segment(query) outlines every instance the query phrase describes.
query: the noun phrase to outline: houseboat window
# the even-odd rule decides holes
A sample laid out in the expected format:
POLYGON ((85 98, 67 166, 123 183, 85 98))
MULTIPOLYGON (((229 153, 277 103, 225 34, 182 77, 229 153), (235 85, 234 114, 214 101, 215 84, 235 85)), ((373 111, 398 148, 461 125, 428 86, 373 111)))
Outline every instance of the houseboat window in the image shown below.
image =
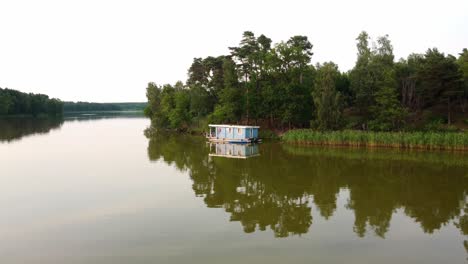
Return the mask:
POLYGON ((231 128, 228 128, 228 133, 231 133, 231 128))
POLYGON ((241 128, 236 129, 238 130, 238 134, 241 134, 241 128))

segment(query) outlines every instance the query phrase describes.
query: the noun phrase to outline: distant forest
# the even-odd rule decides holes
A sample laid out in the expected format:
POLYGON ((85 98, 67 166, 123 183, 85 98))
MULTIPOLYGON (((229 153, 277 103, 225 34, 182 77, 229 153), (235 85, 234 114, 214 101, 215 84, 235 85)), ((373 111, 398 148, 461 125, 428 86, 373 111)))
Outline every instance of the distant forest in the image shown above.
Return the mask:
POLYGON ((6 89, 0 88, 0 116, 13 116, 24 115, 26 116, 61 115, 65 112, 75 112, 98 111, 143 111, 148 103, 142 102, 109 103, 74 102, 62 102, 61 100, 53 98, 43 94, 25 93, 15 90, 6 88, 6 89))
POLYGON ((349 72, 341 72, 335 62, 311 64, 313 45, 306 36, 296 36, 273 45, 272 40, 264 35, 256 36, 251 31, 245 31, 238 46, 229 48, 231 54, 215 57, 195 58, 188 70, 188 78, 185 83, 180 81, 173 85, 160 85, 150 82, 146 90, 148 102, 145 114, 151 118, 155 127, 185 130, 212 123, 230 123, 257 124, 274 129, 301 128, 312 128, 322 130, 356 129, 382 131, 419 130, 440 130, 453 128, 468 127, 468 50, 464 49, 456 56, 444 54, 436 48, 429 49, 423 54, 415 53, 396 61, 393 52, 393 46, 387 34, 374 40, 363 30, 356 39, 357 57, 355 65, 349 72))
POLYGON ((5 115, 30 115, 34 116, 45 115, 58 115, 62 114, 63 110, 63 103, 58 99, 50 98, 46 95, 42 94, 24 93, 16 90, 8 89, 9 88, 4 89, 0 88, 0 116, 5 115))
POLYGON ((97 111, 143 111, 147 104, 147 103, 134 102, 122 103, 103 103, 81 102, 64 102, 64 112, 74 112, 97 111))

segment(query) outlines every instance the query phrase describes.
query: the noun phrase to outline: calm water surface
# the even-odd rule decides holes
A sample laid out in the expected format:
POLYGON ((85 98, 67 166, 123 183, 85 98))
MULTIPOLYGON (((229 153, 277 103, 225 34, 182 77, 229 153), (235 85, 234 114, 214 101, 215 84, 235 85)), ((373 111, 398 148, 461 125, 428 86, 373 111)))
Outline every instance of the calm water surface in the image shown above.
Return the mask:
POLYGON ((249 148, 207 144, 203 138, 187 136, 144 134, 150 122, 142 117, 122 117, 83 116, 62 120, 0 120, 0 255, 3 263, 423 263, 468 263, 468 155, 461 153, 429 153, 388 150, 326 149, 291 146, 268 142, 249 148))

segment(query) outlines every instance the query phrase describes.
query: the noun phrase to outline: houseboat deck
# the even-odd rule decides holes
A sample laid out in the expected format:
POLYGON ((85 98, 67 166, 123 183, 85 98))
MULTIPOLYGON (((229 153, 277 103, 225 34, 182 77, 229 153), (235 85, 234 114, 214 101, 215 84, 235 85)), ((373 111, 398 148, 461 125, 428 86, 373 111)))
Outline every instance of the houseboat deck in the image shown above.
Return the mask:
POLYGON ((227 143, 250 143, 259 142, 260 140, 258 137, 258 131, 259 127, 257 126, 230 125, 223 124, 219 125, 209 124, 209 131, 206 136, 207 139, 212 142, 227 143))

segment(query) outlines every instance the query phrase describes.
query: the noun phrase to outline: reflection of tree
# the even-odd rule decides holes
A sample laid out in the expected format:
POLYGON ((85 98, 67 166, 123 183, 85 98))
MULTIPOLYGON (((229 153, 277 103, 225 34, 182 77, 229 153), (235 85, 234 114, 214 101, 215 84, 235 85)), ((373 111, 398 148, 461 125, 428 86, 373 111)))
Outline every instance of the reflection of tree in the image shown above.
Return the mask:
POLYGON ((135 111, 100 111, 102 112, 96 111, 90 111, 88 112, 64 112, 63 118, 67 121, 91 121, 107 119, 119 118, 123 118, 127 119, 132 118, 140 118, 144 117, 143 112, 135 111))
POLYGON ((413 217, 415 221, 420 223, 425 232, 431 233, 435 230, 439 229, 450 221, 458 217, 463 206, 463 202, 466 196, 467 184, 467 179, 463 177, 457 177, 456 173, 460 176, 462 171, 453 171, 455 175, 447 175, 443 168, 438 169, 434 169, 431 176, 420 173, 412 177, 407 180, 407 186, 411 191, 402 194, 402 203, 405 207, 405 213, 409 216, 413 217), (430 183, 426 182, 428 177, 432 177, 430 183))
POLYGON ((208 157, 209 148, 205 144, 203 138, 169 135, 155 135, 150 137, 148 155, 151 160, 162 160, 169 164, 173 164, 180 170, 187 170, 193 182, 193 189, 196 195, 204 198, 205 204, 209 207, 222 207, 230 214, 231 221, 240 221, 245 232, 271 229, 277 237, 307 233, 312 223, 311 200, 325 219, 332 217, 336 209, 336 201, 340 189, 348 189, 350 194, 347 208, 353 210, 355 215, 354 231, 360 236, 364 236, 369 227, 377 236, 384 237, 390 227, 390 223, 393 213, 399 209, 419 223, 424 231, 430 233, 451 221, 458 219, 460 229, 466 228, 466 219, 459 216, 465 200, 468 180, 464 175, 466 167, 455 165, 450 166, 450 171, 444 163, 436 164, 411 160, 401 160, 393 159, 390 163, 383 159, 368 160, 366 152, 360 152, 360 158, 353 152, 353 159, 341 154, 345 150, 325 151, 315 149, 297 154, 278 144, 264 144, 260 146, 260 157, 245 160, 208 157))
POLYGON ((468 204, 465 203, 464 213, 463 216, 460 217, 458 222, 456 224, 457 227, 459 228, 463 235, 468 235, 468 204))
POLYGON ((50 130, 58 128, 63 124, 63 119, 59 118, 0 118, 0 141, 8 141, 18 140, 25 136, 36 134, 45 134, 50 132, 50 130))
MULTIPOLYGON (((468 235, 468 203, 465 202, 464 209, 464 213, 461 217, 460 215, 458 222, 455 224, 460 230, 463 235, 468 235)), ((464 239, 463 244, 463 245, 467 254, 468 254, 468 241, 464 239)), ((468 258, 467 259, 468 261, 468 258)))

